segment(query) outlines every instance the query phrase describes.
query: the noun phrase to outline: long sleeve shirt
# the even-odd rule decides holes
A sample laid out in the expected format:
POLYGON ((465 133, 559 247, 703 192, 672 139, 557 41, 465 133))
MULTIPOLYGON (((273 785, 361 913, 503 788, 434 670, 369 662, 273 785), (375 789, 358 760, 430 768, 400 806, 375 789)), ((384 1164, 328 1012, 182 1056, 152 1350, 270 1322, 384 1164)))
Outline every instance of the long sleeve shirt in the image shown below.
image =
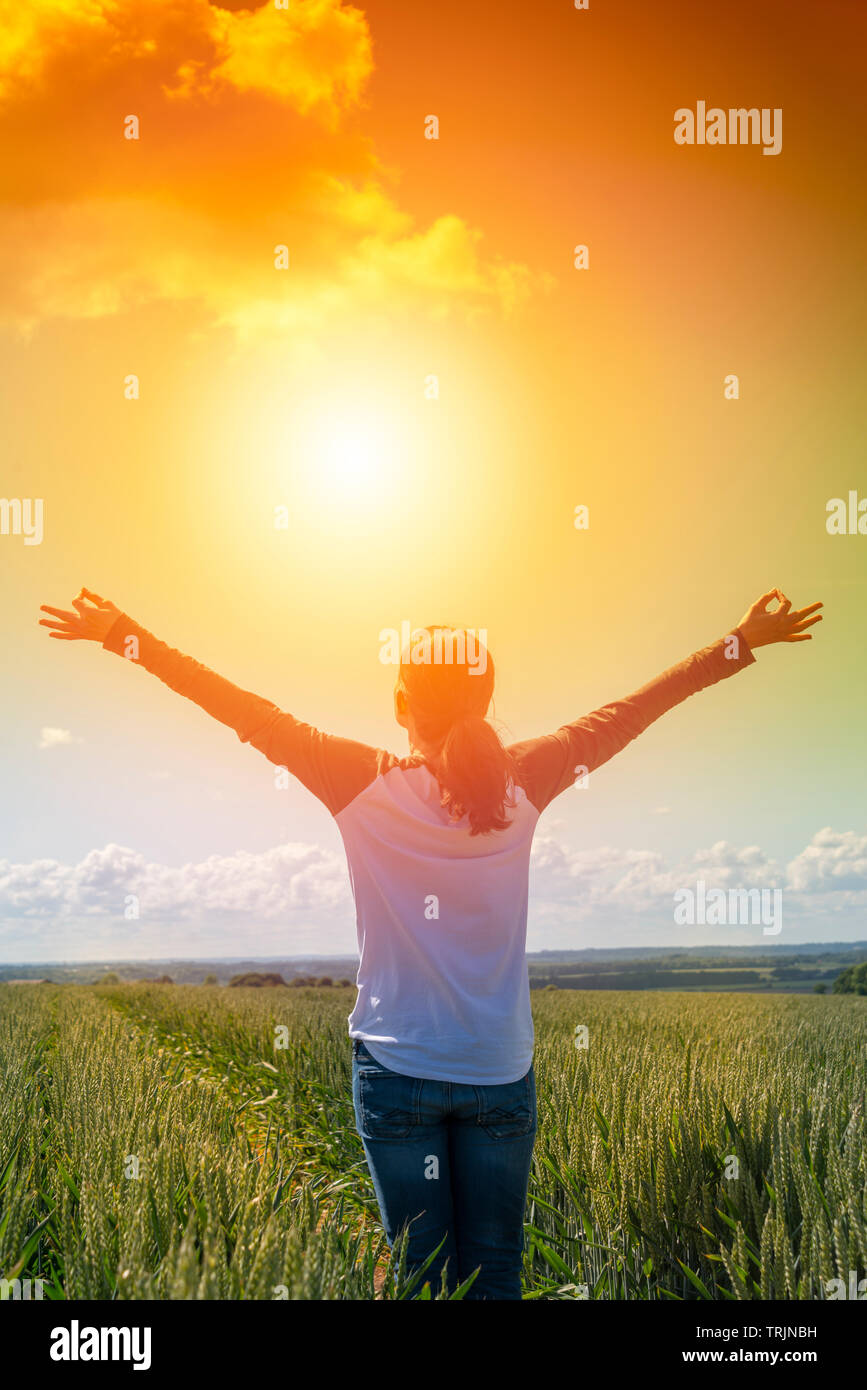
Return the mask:
POLYGON ((278 766, 284 767, 325 804, 335 819, 345 847, 355 904, 360 959, 356 1005, 349 1019, 349 1036, 361 1038, 372 1055, 391 1070, 410 1076, 475 1084, 503 1084, 524 1077, 532 1061, 534 1037, 525 957, 530 849, 540 814, 555 797, 618 753, 667 711, 696 693, 754 663, 754 656, 738 630, 686 658, 634 692, 545 735, 509 745, 515 773, 507 829, 473 836, 466 820, 454 821, 441 803, 442 795, 435 773, 419 755, 401 758, 380 748, 322 732, 261 697, 244 690, 155 637, 123 613, 105 637, 104 649, 127 657, 224 724, 278 766))

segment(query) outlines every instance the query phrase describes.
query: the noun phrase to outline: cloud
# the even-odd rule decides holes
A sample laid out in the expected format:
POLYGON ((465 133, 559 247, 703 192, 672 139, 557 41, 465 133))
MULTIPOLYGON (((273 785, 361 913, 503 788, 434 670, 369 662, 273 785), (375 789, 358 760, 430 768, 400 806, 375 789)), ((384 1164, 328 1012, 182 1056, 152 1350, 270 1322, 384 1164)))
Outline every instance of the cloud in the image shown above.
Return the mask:
POLYGON ((0 47, 0 101, 8 103, 41 95, 78 70, 84 91, 115 90, 125 82, 135 95, 159 89, 177 98, 218 97, 223 90, 260 93, 303 114, 317 112, 322 119, 332 120, 342 106, 355 102, 372 70, 371 38, 362 11, 334 0, 294 0, 281 10, 271 3, 235 13, 202 0, 134 0, 30 0, 9 16, 7 5, 0 47))
POLYGON ((70 731, 60 728, 46 726, 41 729, 38 747, 43 749, 83 742, 80 738, 74 737, 70 731))
POLYGON ((723 840, 672 863, 656 852, 605 847, 592 850, 575 849, 545 835, 536 839, 532 855, 534 896, 547 904, 548 917, 567 906, 571 920, 586 921, 608 918, 622 921, 626 914, 637 921, 672 920, 673 894, 702 880, 711 888, 780 888, 784 891, 787 917, 815 921, 820 915, 851 916, 852 925, 867 925, 867 836, 824 829, 790 862, 782 866, 758 846, 739 847, 723 840))
POLYGON ((372 69, 371 35, 363 12, 334 0, 293 0, 288 9, 226 10, 195 0, 35 0, 18 8, 0 35, 0 193, 6 206, 0 238, 0 303, 5 321, 29 332, 45 318, 100 318, 159 302, 182 302, 207 321, 228 325, 243 337, 281 332, 314 338, 371 311, 400 318, 509 313, 550 280, 484 251, 481 234, 449 209, 421 229, 399 202, 359 122, 363 93, 372 69), (139 121, 139 140, 124 139, 124 121, 133 114, 139 121), (274 247, 289 247, 289 269, 275 269, 274 247))
POLYGON ((213 11, 213 30, 219 62, 214 66, 189 64, 179 73, 195 92, 202 89, 203 67, 206 90, 218 90, 221 83, 227 83, 240 92, 259 91, 290 105, 303 114, 322 109, 333 120, 341 106, 356 102, 373 67, 371 41, 364 15, 357 8, 345 7, 337 0, 290 0, 283 9, 268 3, 256 11, 229 12, 220 8, 213 11))
POLYGON ((128 896, 138 897, 140 917, 151 921, 180 922, 217 918, 228 919, 243 917, 277 920, 292 912, 351 907, 346 861, 339 855, 308 844, 288 843, 257 854, 238 852, 176 867, 150 862, 132 849, 112 844, 88 853, 79 863, 68 866, 47 858, 20 865, 0 860, 0 918, 45 919, 107 917, 123 919, 128 896))
POLYGON ((795 891, 803 893, 861 891, 867 888, 867 834, 860 835, 853 831, 839 832, 825 827, 815 835, 810 844, 788 865, 788 882, 795 891))
MULTIPOLYGON (((257 921, 277 923, 321 913, 321 920, 354 920, 349 881, 344 855, 310 844, 292 842, 257 853, 241 852, 175 867, 149 861, 133 849, 112 844, 88 853, 78 864, 66 865, 49 858, 16 864, 0 860, 0 920, 123 919, 127 896, 137 896, 142 921, 170 923, 257 921)), ((822 829, 788 866, 780 866, 757 847, 737 847, 723 841, 672 864, 654 851, 611 848, 575 849, 550 836, 538 837, 532 852, 533 912, 559 912, 565 922, 613 918, 671 919, 674 892, 703 878, 708 887, 785 887, 787 914, 808 916, 836 897, 839 909, 867 907, 867 836, 822 829)))

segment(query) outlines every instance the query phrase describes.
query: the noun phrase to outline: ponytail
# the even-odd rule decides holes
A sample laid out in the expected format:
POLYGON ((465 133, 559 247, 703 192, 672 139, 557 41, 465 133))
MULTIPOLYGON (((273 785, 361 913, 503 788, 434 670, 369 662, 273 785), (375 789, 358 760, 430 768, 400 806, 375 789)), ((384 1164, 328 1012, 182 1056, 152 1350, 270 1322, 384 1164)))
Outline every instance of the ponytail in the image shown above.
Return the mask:
POLYGON ((454 721, 447 734, 436 767, 438 779, 442 793, 441 805, 449 810, 453 820, 468 816, 471 836, 509 828, 505 809, 516 804, 512 796, 513 769, 511 760, 495 730, 483 717, 477 714, 467 714, 454 721))
POLYGON ((449 810, 453 821, 468 817, 471 835, 506 829, 510 824, 505 808, 515 806, 514 792, 515 772, 513 762, 492 725, 485 718, 494 690, 494 664, 483 644, 466 629, 439 627, 421 630, 433 639, 434 651, 447 652, 444 660, 426 658, 419 660, 408 652, 402 657, 398 684, 405 694, 419 736, 433 752, 428 762, 439 782, 442 806, 449 810), (475 652, 477 659, 468 665, 467 650, 475 652))

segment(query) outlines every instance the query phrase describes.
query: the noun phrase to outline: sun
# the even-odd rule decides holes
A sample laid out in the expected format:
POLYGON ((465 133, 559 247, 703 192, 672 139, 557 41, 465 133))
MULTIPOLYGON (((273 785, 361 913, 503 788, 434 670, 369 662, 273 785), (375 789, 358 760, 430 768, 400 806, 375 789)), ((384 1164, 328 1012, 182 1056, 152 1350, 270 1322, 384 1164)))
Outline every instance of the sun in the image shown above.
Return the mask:
POLYGON ((349 506, 356 512, 380 505, 393 495, 403 471, 402 464, 408 445, 400 413, 385 399, 330 395, 309 400, 294 412, 289 430, 284 439, 285 462, 296 485, 314 505, 349 506))
POLYGON ((368 488, 377 487, 382 480, 384 470, 390 466, 391 441, 382 427, 367 419, 352 418, 338 421, 324 421, 314 432, 312 465, 324 469, 324 481, 338 488, 361 492, 368 488))
POLYGON ((267 499, 266 505, 287 507, 298 523, 318 533, 356 535, 365 528, 397 525, 436 473, 431 464, 438 439, 430 405, 419 390, 407 389, 405 379, 380 371, 376 380, 345 382, 346 374, 333 369, 326 384, 311 378, 291 392, 275 391, 248 408, 240 426, 250 461, 251 481, 267 499))

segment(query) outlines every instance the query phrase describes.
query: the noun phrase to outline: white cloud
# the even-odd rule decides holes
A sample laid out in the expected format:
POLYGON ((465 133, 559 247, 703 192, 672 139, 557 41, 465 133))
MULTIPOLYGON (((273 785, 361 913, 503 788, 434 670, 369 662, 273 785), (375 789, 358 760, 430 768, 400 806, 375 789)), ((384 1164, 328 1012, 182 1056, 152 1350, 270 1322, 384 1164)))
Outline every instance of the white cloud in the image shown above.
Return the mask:
POLYGON ((82 740, 73 736, 71 731, 55 727, 46 726, 41 728, 38 748, 43 749, 83 742, 82 740))
POLYGON ((867 889, 867 834, 859 834, 853 831, 837 832, 827 827, 817 832, 809 845, 788 865, 788 882, 794 890, 805 893, 825 892, 858 891, 867 889))
MULTIPOLYGON (((46 858, 18 864, 0 860, 0 937, 18 959, 116 955, 147 945, 169 954, 235 953, 239 947, 250 954, 354 949, 354 913, 344 855, 313 844, 292 842, 254 853, 240 851, 178 866, 152 862, 131 848, 112 844, 90 852, 75 865, 46 858), (140 918, 126 921, 123 911, 130 894, 138 897, 140 918)), ((702 879, 709 888, 784 888, 786 922, 805 940, 843 931, 867 936, 867 835, 825 828, 787 864, 780 865, 757 846, 736 846, 723 840, 674 862, 650 850, 613 848, 578 849, 547 833, 536 838, 531 859, 530 948, 634 943, 636 929, 651 943, 669 943, 677 936, 673 921, 673 893, 702 879)))
POLYGON ((625 915, 639 921, 671 920, 673 894, 679 889, 692 886, 700 879, 715 888, 783 888, 788 918, 817 919, 820 914, 851 915, 852 925, 867 924, 867 835, 823 829, 790 863, 781 865, 758 846, 737 846, 722 840, 675 862, 666 862, 660 853, 607 847, 591 850, 575 849, 544 835, 533 844, 533 899, 562 910, 567 906, 570 920, 583 921, 608 917, 622 921, 625 915))
POLYGON ((0 918, 123 917, 126 897, 134 894, 139 900, 141 917, 153 921, 190 921, 200 919, 249 917, 269 920, 284 916, 293 909, 316 909, 350 905, 348 875, 343 857, 312 845, 288 843, 257 854, 241 852, 175 867, 148 861, 133 849, 112 844, 88 853, 79 863, 67 866, 49 858, 19 865, 0 860, 0 918))

